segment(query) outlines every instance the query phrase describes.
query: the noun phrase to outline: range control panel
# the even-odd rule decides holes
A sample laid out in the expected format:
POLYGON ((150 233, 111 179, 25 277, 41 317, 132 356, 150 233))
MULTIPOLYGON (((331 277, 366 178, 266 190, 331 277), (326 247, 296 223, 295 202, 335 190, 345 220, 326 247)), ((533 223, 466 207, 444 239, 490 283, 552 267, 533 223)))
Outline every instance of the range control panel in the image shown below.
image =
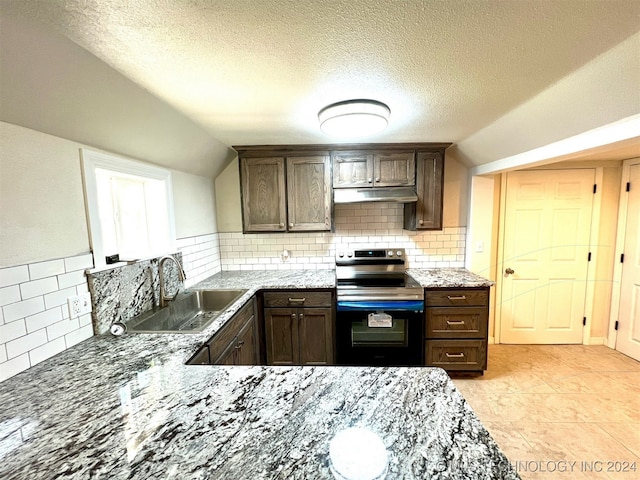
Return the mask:
POLYGON ((379 260, 388 259, 404 259, 405 255, 405 250, 402 248, 391 248, 387 249, 374 249, 352 250, 349 251, 341 250, 336 251, 336 259, 340 260, 343 259, 381 259, 379 260))

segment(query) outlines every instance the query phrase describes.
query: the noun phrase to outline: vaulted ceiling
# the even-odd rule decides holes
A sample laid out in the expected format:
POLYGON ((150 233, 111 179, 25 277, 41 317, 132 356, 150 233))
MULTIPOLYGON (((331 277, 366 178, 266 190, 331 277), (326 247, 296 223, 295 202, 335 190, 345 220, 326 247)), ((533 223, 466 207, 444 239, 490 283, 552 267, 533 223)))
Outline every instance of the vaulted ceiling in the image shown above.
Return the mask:
MULTIPOLYGON (((388 130, 365 142, 449 142, 460 143, 640 30, 640 1, 520 0, 391 1, 387 0, 212 0, 168 1, 125 0, 2 0, 0 10, 4 21, 1 119, 94 145, 107 135, 117 145, 125 124, 143 146, 129 145, 136 155, 144 158, 146 149, 161 148, 177 163, 175 150, 205 163, 213 150, 222 158, 224 146, 243 144, 336 143, 318 129, 317 112, 328 103, 353 98, 373 98, 384 102, 392 108, 388 130), (100 128, 87 129, 87 111, 100 128), (160 126, 164 118, 173 115, 172 128, 160 126), (166 138, 172 134, 182 136, 178 146, 166 138), (153 135, 145 139, 144 121, 153 135)), ((202 165, 187 169, 200 174, 208 170, 202 165)))

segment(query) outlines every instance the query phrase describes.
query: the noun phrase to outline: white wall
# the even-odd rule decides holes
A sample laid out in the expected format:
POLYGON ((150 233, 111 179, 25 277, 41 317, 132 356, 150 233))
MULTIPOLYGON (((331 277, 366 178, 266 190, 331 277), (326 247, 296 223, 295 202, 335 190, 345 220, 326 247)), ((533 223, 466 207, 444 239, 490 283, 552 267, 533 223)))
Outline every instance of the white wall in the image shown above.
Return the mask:
POLYGON ((176 238, 183 238, 211 234, 217 232, 216 219, 214 185, 213 179, 180 172, 172 170, 174 204, 176 223, 176 238))
POLYGON ((637 33, 610 50, 601 55, 481 130, 460 142, 457 147, 467 163, 477 165, 500 160, 633 116, 640 113, 640 59, 640 33, 637 33))
MULTIPOLYGON (((85 212, 79 149, 85 145, 4 122, 0 124, 0 381, 50 357, 93 335, 90 315, 70 320, 66 303, 68 297, 89 291, 84 270, 93 267, 85 212)), ((177 245, 182 254, 189 282, 194 283, 220 270, 219 240, 216 231, 215 203, 212 179, 173 171, 177 245)))
POLYGON ((85 213, 79 152, 80 144, 0 121, 0 243, 0 267, 23 264, 56 258, 67 257, 90 251, 85 213))

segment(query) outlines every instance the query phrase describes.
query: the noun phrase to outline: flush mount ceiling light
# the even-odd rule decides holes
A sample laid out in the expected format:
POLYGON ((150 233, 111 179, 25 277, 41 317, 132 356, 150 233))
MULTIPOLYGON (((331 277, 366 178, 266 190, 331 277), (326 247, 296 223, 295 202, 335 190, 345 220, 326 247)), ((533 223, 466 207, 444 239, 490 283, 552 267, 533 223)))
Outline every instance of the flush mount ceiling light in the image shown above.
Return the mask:
POLYGON ((387 126, 390 113, 389 107, 385 104, 379 101, 364 99, 357 99, 338 102, 327 106, 318 112, 318 116, 321 130, 328 135, 338 137, 362 137, 378 133, 384 130, 387 126))

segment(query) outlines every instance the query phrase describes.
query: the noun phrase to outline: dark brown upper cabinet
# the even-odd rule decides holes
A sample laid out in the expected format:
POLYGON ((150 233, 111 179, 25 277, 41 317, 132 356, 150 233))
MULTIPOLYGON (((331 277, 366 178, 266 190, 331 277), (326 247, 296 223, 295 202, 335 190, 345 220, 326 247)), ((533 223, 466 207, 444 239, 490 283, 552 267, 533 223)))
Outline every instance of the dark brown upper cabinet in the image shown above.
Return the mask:
POLYGON ((244 233, 259 232, 275 232, 330 231, 332 226, 331 164, 329 154, 280 157, 240 158, 242 199, 243 229, 244 233))
POLYGON ((444 152, 437 151, 435 152, 417 152, 416 167, 416 191, 418 199, 416 203, 408 203, 404 205, 404 228, 408 230, 442 230, 444 171, 444 152))
POLYGON ((383 187, 394 186, 409 186, 415 184, 415 160, 413 151, 399 152, 353 151, 332 152, 333 172, 333 188, 342 188, 383 187))
POLYGON ((328 231, 333 229, 332 209, 333 205, 332 189, 380 187, 411 186, 415 185, 418 201, 404 204, 404 228, 408 230, 442 230, 444 153, 451 143, 382 143, 380 144, 273 145, 233 146, 239 155, 241 176, 243 231, 247 233, 273 232, 328 231))

